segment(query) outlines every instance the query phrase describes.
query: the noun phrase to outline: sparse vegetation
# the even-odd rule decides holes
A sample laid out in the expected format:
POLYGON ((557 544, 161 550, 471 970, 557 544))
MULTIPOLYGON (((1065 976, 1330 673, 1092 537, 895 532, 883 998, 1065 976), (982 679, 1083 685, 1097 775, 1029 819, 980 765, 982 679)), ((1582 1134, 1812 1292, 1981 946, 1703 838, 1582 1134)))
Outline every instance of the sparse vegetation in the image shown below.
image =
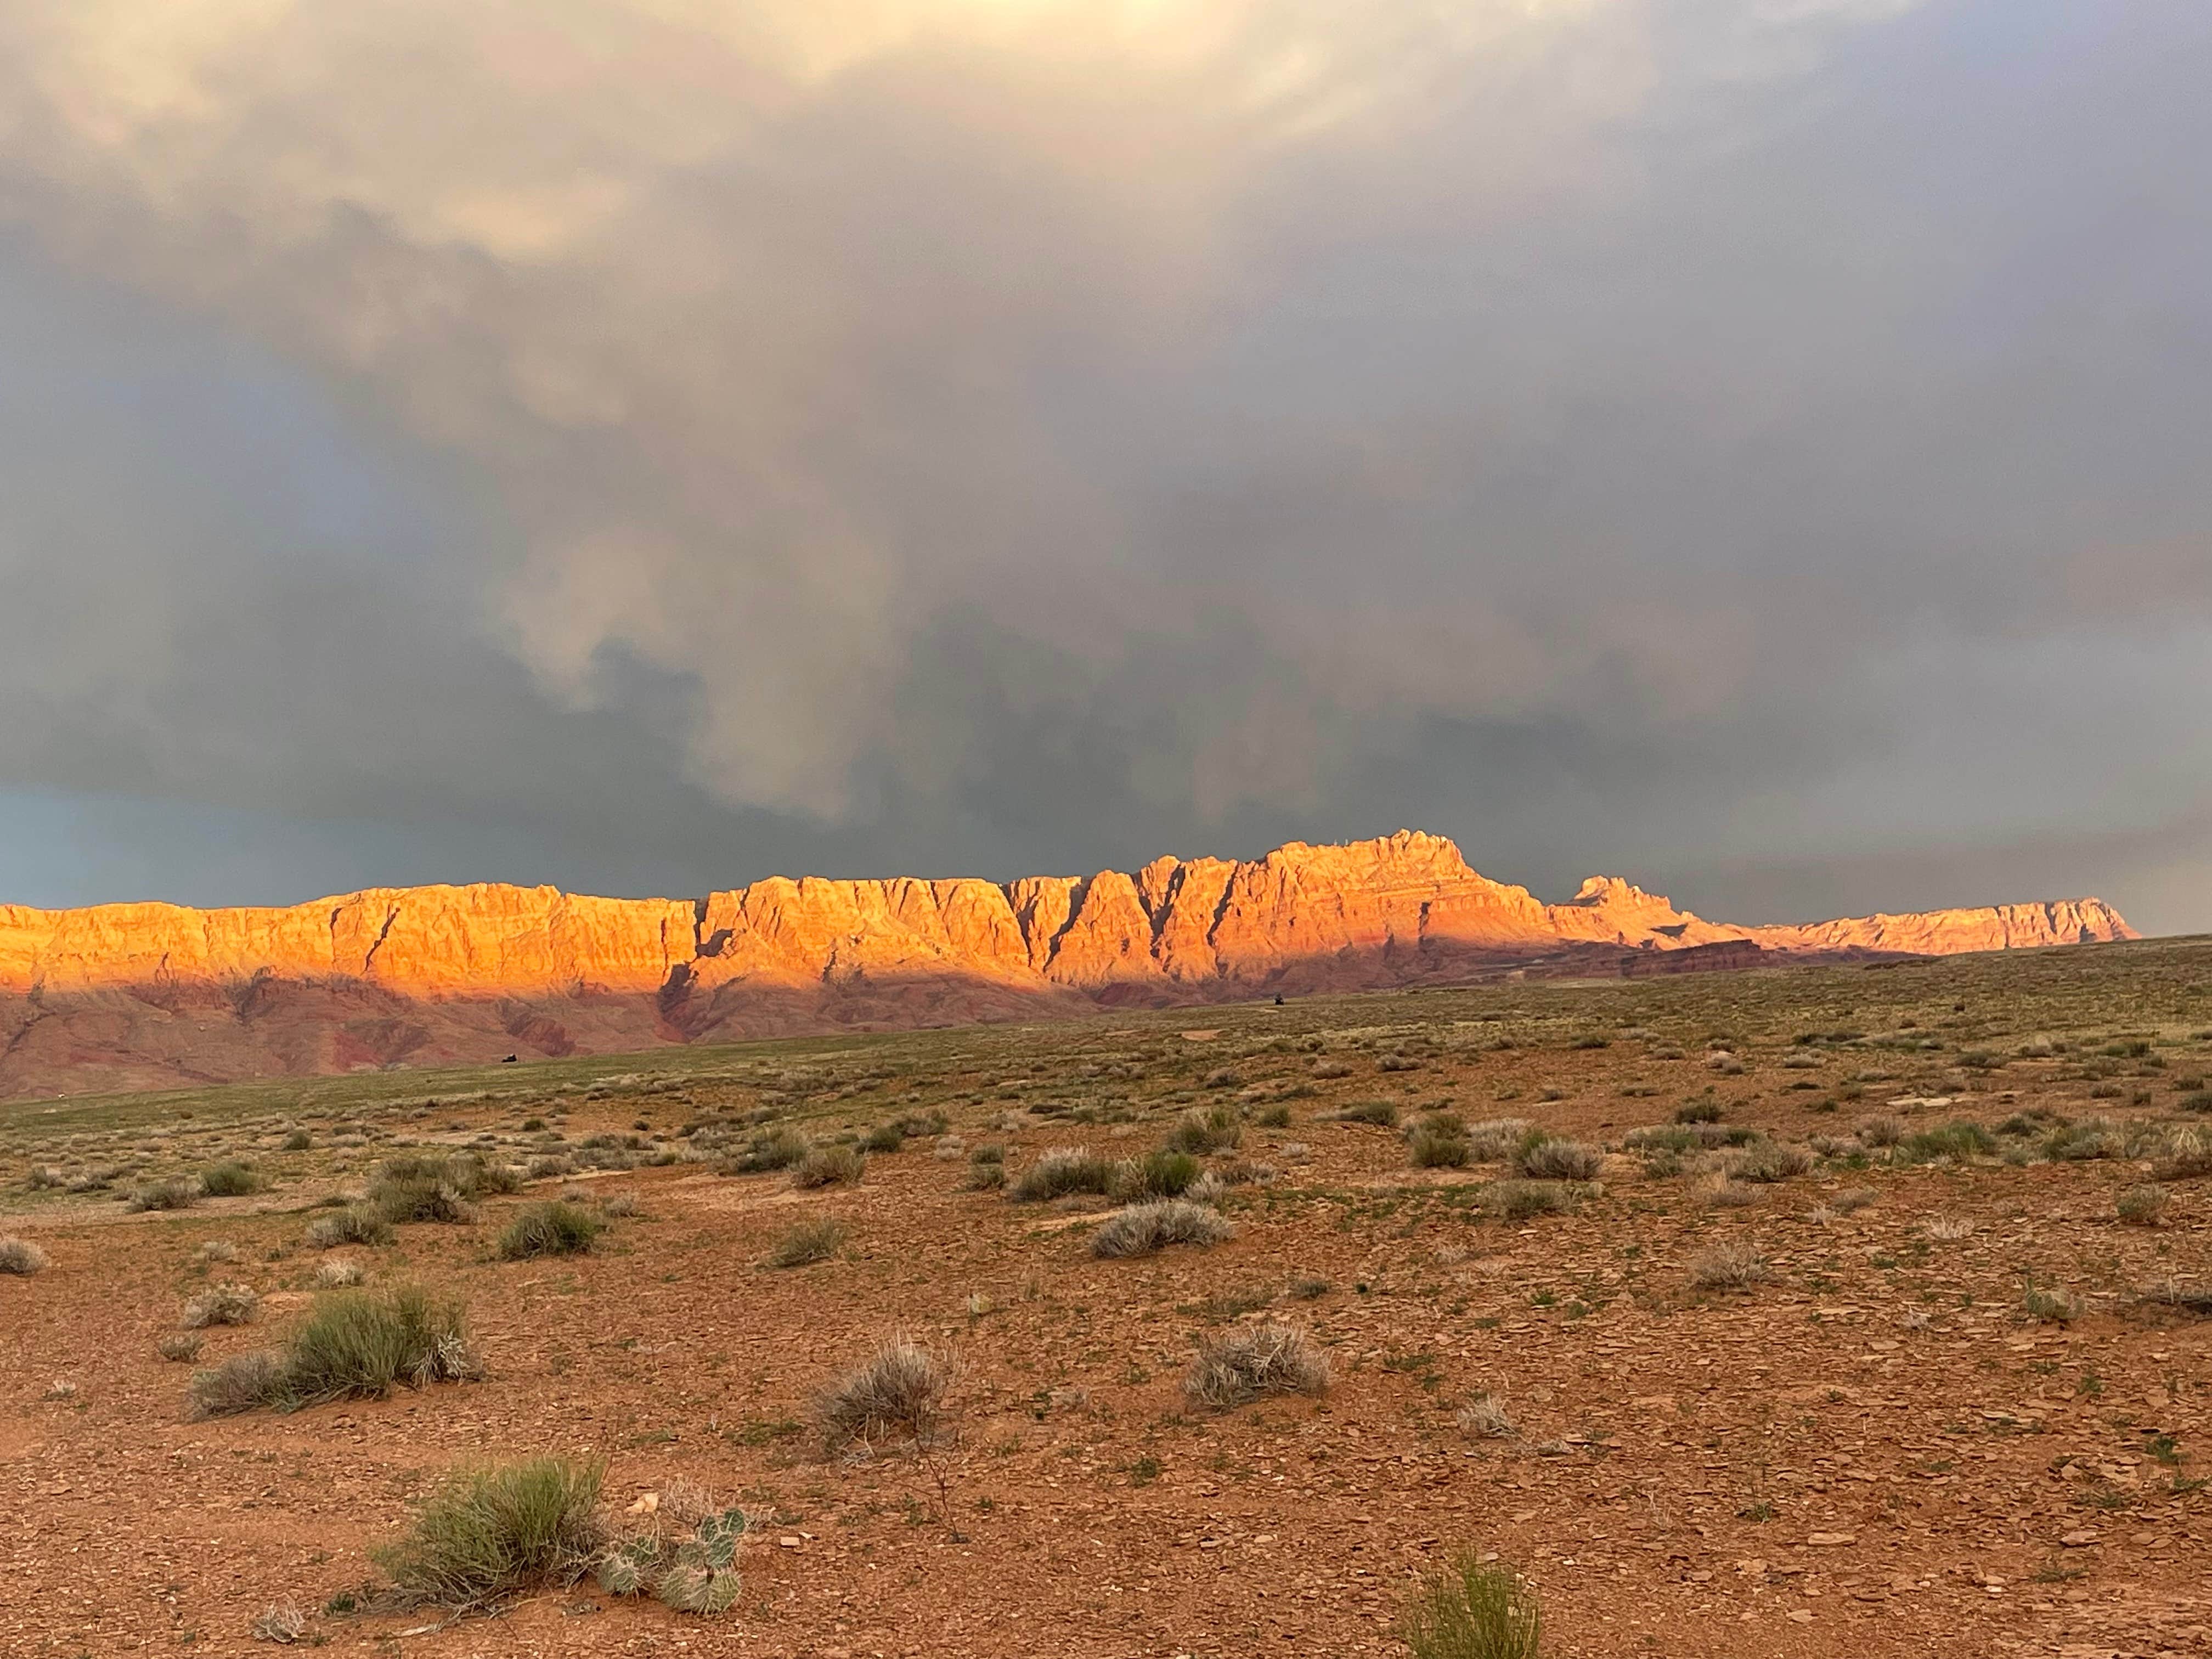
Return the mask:
POLYGON ((407 1535, 398 1543, 371 1553, 399 1597, 408 1604, 441 1607, 461 1613, 483 1611, 534 1588, 566 1586, 586 1576, 607 1540, 598 1511, 605 1471, 599 1462, 548 1457, 489 1469, 459 1472, 449 1477, 421 1507, 407 1535))
POLYGON ((1199 1338, 1197 1356, 1185 1380, 1185 1391, 1196 1401, 1218 1408, 1232 1407, 1267 1395, 1285 1394, 1322 1395, 1329 1386, 1329 1370, 1326 1359, 1306 1331, 1294 1325, 1271 1321, 1199 1338))
POLYGON ((225 1280, 212 1285, 186 1303, 179 1316, 179 1325, 187 1331, 211 1327, 243 1325, 252 1322, 258 1313, 259 1298, 256 1292, 244 1284, 225 1280))
POLYGON ((500 1235, 495 1250, 501 1260, 513 1261, 589 1252, 605 1225, 599 1218, 580 1206, 563 1200, 528 1205, 517 1212, 500 1235))
POLYGON ((1473 1399, 1461 1407, 1455 1415, 1455 1425, 1463 1434, 1480 1438, 1510 1438, 1518 1435, 1518 1429, 1506 1407, 1494 1397, 1486 1395, 1473 1399))
POLYGON ((2123 1189, 2116 1198, 2116 1211, 2118 1220, 2127 1224, 2150 1227, 2160 1223, 2171 1201, 2171 1193, 2166 1187, 2154 1183, 2139 1183, 2123 1189))
POLYGON ((1541 1615, 1537 1596, 1507 1566, 1486 1564, 1476 1552, 1462 1549, 1444 1566, 1425 1577, 1410 1600, 1401 1620, 1401 1634, 1414 1659, 1537 1659, 1541 1645, 1541 1615))
POLYGON ((856 1146, 843 1145, 812 1146, 792 1170, 793 1185, 807 1189, 857 1182, 862 1176, 866 1158, 856 1146))
POLYGON ((848 1232, 843 1224, 831 1218, 818 1218, 797 1223, 781 1234, 763 1261, 768 1267, 781 1269, 795 1268, 831 1259, 842 1245, 848 1232))
POLYGON ((1103 1156, 1080 1149, 1061 1148, 1048 1151, 1020 1171, 1008 1188, 1008 1197, 1021 1202, 1043 1201, 1080 1194, 1104 1195, 1110 1192, 1115 1175, 1115 1164, 1103 1156))
POLYGON ((902 1440, 925 1446, 939 1438, 947 1426, 946 1402, 954 1380, 951 1362, 902 1336, 887 1340, 869 1359, 836 1380, 817 1398, 815 1416, 832 1451, 858 1447, 872 1450, 902 1440))
POLYGON ((246 1195, 261 1189, 262 1182, 250 1164, 234 1159, 210 1164, 201 1170, 198 1179, 201 1193, 207 1197, 228 1197, 246 1195))
POLYGON ((312 1249, 324 1249, 349 1245, 375 1247, 391 1244, 396 1237, 392 1224, 365 1206, 352 1206, 316 1218, 306 1229, 306 1241, 312 1249))
POLYGON ((1762 1252, 1747 1240, 1729 1240, 1708 1247, 1692 1257, 1687 1269, 1690 1285, 1700 1290, 1736 1290, 1766 1282, 1773 1273, 1762 1252))
POLYGON ((1522 1145, 1513 1161, 1516 1175, 1532 1182, 1588 1182, 1595 1179, 1603 1166, 1604 1154, 1601 1149, 1577 1141, 1561 1139, 1536 1139, 1532 1136, 1522 1145))
POLYGON ((37 1245, 21 1238, 11 1236, 0 1238, 0 1275, 28 1276, 40 1273, 48 1265, 48 1258, 45 1251, 37 1245))
POLYGON ((420 1288, 407 1286, 384 1292, 346 1289, 323 1296, 283 1349, 240 1354, 192 1378, 191 1401, 198 1416, 220 1416, 259 1408, 289 1411, 348 1397, 381 1397, 398 1386, 416 1388, 474 1376, 478 1370, 459 1305, 437 1302, 420 1288))
POLYGON ((181 1177, 171 1177, 143 1184, 135 1189, 126 1201, 126 1208, 135 1212, 177 1211, 191 1206, 198 1201, 201 1194, 196 1182, 181 1177))
POLYGON ((1109 1218, 1092 1237, 1091 1254, 1103 1259, 1147 1254, 1175 1244, 1210 1245, 1233 1237, 1233 1226, 1216 1211, 1207 1206, 1180 1198, 1146 1201, 1125 1207, 1109 1218))
POLYGON ((1502 1221, 1516 1222, 1542 1215, 1563 1212, 1574 1206, 1572 1189, 1561 1182, 1541 1180, 1505 1180, 1492 1182, 1483 1189, 1481 1202, 1485 1212, 1502 1221))
POLYGON ((1418 1168, 1462 1168, 1472 1161, 1473 1155, 1464 1120, 1454 1112, 1432 1113, 1416 1121, 1408 1133, 1409 1160, 1418 1168))

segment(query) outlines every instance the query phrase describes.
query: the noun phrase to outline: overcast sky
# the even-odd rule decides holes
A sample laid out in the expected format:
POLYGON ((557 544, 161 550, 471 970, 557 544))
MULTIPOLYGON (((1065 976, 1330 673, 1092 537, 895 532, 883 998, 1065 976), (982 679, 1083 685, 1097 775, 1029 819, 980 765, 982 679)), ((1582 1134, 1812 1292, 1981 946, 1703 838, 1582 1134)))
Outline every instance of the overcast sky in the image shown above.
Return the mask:
POLYGON ((2212 10, 2185 0, 0 0, 0 902, 287 902, 370 884, 481 878, 686 896, 774 873, 1057 873, 1422 827, 1456 836, 1479 869, 1555 898, 1602 870, 1743 921, 2099 892, 2149 932, 2212 929, 2212 10))

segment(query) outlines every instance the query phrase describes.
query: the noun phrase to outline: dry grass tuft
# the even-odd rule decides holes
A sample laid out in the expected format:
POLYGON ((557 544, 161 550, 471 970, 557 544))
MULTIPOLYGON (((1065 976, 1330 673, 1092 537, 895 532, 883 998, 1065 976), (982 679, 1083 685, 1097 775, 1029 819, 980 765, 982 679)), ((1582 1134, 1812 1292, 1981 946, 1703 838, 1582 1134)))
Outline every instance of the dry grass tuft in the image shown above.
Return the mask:
POLYGON ((199 1329, 217 1326, 237 1326, 252 1322, 258 1314, 258 1295, 250 1288, 235 1281, 224 1281, 213 1285, 185 1304, 179 1322, 185 1329, 199 1329))
POLYGON ((828 1146, 811 1148, 792 1170, 793 1186, 806 1189, 859 1182, 866 1166, 866 1156, 853 1146, 828 1146))
POLYGON ((1208 1246, 1234 1237, 1234 1227, 1216 1211, 1205 1205, 1182 1199, 1164 1199, 1134 1204, 1117 1212, 1102 1225, 1091 1239, 1091 1255, 1103 1258, 1119 1258, 1150 1253, 1176 1244, 1208 1246))
POLYGON ((1455 1425, 1463 1433, 1480 1438, 1511 1438, 1519 1435, 1517 1426, 1504 1405, 1493 1396, 1484 1395, 1463 1405, 1455 1414, 1455 1425))
POLYGON ((1322 1395, 1328 1389, 1330 1371, 1324 1356, 1304 1329, 1285 1322, 1271 1321, 1199 1339, 1199 1352, 1185 1381, 1185 1392, 1196 1401, 1218 1408, 1232 1407, 1266 1395, 1285 1394, 1322 1395))
POLYGON ((365 1207, 355 1206, 316 1218, 306 1229, 306 1241, 310 1248, 322 1249, 347 1245, 377 1247, 391 1244, 397 1237, 391 1224, 365 1207))
POLYGON ((2171 1201, 2171 1193, 2166 1187, 2154 1183, 2142 1183, 2127 1187, 2117 1195, 2115 1205, 2118 1218, 2126 1225, 2156 1226, 2160 1224, 2171 1201))
POLYGON ((1570 1139, 1548 1139, 1524 1142, 1513 1158, 1514 1172, 1526 1180, 1555 1182, 1588 1182, 1595 1179, 1603 1165, 1604 1155, 1600 1148, 1570 1139))
POLYGON ((289 1644, 298 1642, 306 1633, 307 1622, 305 1613, 296 1602, 288 1598, 266 1606, 252 1622, 250 1631, 255 1638, 279 1644, 289 1644))
POLYGON ((1730 1290, 1745 1288, 1770 1280, 1773 1273, 1762 1253, 1748 1241, 1735 1240, 1715 1244, 1692 1256, 1688 1265, 1688 1279, 1692 1287, 1703 1290, 1730 1290))
POLYGON ((0 1275, 28 1276, 42 1271, 48 1264, 48 1256, 40 1247, 24 1239, 12 1236, 0 1238, 0 1275))
POLYGON ((764 1266, 787 1270, 830 1260, 842 1246, 847 1236, 847 1228, 838 1221, 826 1218, 798 1223, 782 1233, 764 1260, 764 1266))
POLYGON ((888 1340, 870 1358, 830 1385, 816 1398, 815 1415, 831 1451, 854 1448, 870 1449, 902 1439, 926 1447, 941 1437, 946 1427, 946 1403, 956 1375, 951 1361, 902 1336, 888 1340))

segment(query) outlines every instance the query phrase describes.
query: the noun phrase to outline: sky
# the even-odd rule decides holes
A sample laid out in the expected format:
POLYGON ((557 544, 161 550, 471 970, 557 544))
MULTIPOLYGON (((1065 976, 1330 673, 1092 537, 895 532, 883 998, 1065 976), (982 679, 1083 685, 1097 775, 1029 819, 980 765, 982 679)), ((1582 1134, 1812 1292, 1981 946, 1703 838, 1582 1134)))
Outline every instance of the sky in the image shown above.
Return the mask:
POLYGON ((1477 868, 1556 899, 1601 871, 1747 922, 2098 893, 2148 933, 2212 930, 2212 9, 2190 0, 690 0, 0 1, 0 902, 283 903, 370 885, 498 879, 607 893, 695 895, 774 874, 1060 874, 1421 828, 1455 837, 1477 868))

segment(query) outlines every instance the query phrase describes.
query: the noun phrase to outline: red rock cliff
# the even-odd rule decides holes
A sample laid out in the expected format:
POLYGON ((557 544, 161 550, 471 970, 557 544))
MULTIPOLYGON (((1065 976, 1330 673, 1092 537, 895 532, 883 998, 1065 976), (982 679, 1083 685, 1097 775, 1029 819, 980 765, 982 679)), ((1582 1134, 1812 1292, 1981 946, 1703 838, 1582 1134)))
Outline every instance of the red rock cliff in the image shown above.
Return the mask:
MULTIPOLYGON (((1474 872, 1449 839, 1407 831, 1342 847, 1290 843, 1253 862, 1161 858, 1136 872, 1014 881, 772 878, 696 900, 615 900, 498 884, 373 890, 283 908, 195 909, 146 902, 58 911, 0 906, 0 991, 32 1004, 0 1025, 0 1049, 40 1053, 33 1026, 92 998, 111 1018, 205 1005, 247 1026, 284 1006, 307 1023, 285 1064, 260 1069, 332 1069, 348 1065, 475 1056, 515 1042, 545 1052, 860 1024, 943 1023, 1103 1001, 1199 1002, 1282 990, 1350 989, 1450 977, 1480 964, 1564 956, 1596 946, 1660 951, 1746 940, 1770 953, 1883 952, 1940 954, 2135 937, 2118 914, 2095 898, 1751 928, 1706 921, 1615 878, 1592 878, 1570 902, 1554 906, 1474 872), (526 1016, 460 1012, 463 1005, 531 1005, 526 1016)), ((0 1092, 21 1092, 23 1065, 0 1061, 0 1092)), ((166 1030, 168 1048, 191 1048, 185 1032, 166 1030)))

